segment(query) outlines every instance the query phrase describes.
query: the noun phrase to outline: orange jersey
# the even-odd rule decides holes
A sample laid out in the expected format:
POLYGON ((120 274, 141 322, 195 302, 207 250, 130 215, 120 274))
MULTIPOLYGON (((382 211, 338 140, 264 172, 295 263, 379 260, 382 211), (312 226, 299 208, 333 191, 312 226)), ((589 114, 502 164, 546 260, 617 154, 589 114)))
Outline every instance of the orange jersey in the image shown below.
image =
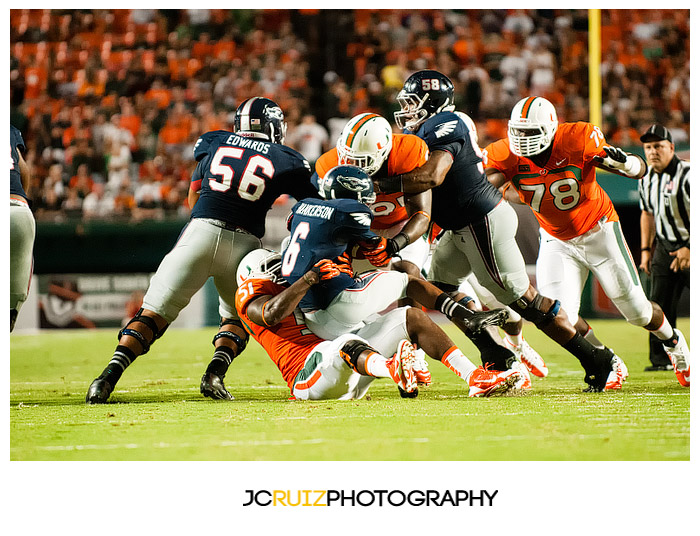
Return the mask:
MULTIPOLYGON (((410 134, 392 134, 392 147, 387 160, 388 176, 394 176, 409 172, 425 164, 430 154, 426 142, 417 136, 410 134)), ((389 194, 377 194, 376 202, 370 206, 374 215, 371 229, 387 229, 409 217, 405 208, 403 192, 389 194)), ((331 169, 339 164, 337 148, 333 148, 325 153, 316 161, 315 170, 320 179, 331 169)))
POLYGON ((311 332, 306 325, 300 312, 295 311, 293 315, 288 316, 275 326, 267 327, 260 326, 252 322, 246 313, 248 305, 257 298, 268 295, 277 295, 283 291, 284 287, 267 279, 259 279, 249 278, 237 290, 235 298, 236 309, 240 318, 247 330, 264 349, 282 373, 284 379, 292 391, 294 380, 303 367, 306 359, 314 347, 324 341, 311 332))
POLYGON ((608 221, 619 221, 618 216, 609 197, 596 180, 593 156, 606 156, 603 147, 608 145, 600 129, 589 123, 560 123, 554 136, 551 156, 544 167, 540 167, 528 158, 517 156, 510 151, 508 139, 502 139, 489 145, 485 150, 485 165, 503 173, 522 201, 531 207, 541 227, 550 234, 562 240, 568 240, 581 235, 592 229, 602 217, 607 217, 608 221))

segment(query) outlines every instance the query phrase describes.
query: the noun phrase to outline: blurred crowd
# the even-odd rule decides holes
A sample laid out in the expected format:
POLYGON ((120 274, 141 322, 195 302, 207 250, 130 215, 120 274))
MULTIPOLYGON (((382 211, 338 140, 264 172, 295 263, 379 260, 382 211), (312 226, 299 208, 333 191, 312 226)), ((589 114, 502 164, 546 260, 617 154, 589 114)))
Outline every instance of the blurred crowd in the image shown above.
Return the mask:
MULTIPOLYGON (((30 195, 37 220, 60 221, 76 218, 140 220, 188 217, 187 192, 194 165, 191 149, 198 136, 209 130, 232 128, 233 113, 240 102, 252 96, 264 95, 280 104, 289 124, 287 143, 312 161, 333 145, 347 119, 363 111, 375 111, 390 119, 397 108, 395 97, 407 76, 419 69, 434 68, 450 76, 456 87, 456 105, 476 121, 482 146, 503 136, 512 105, 528 93, 544 96, 556 105, 561 121, 588 120, 588 10, 216 10, 44 10, 11 10, 11 122, 23 132, 33 173, 30 195)), ((676 143, 689 143, 690 103, 690 34, 688 10, 602 10, 603 131, 610 142, 632 147, 649 124, 660 121, 671 129, 676 143)))

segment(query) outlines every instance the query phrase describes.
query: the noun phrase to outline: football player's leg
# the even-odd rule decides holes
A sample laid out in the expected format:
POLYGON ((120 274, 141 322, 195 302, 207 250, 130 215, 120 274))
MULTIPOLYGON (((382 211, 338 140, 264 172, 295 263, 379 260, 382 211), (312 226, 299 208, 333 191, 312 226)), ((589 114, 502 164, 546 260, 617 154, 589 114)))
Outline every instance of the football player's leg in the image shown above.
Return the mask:
POLYGON ((211 252, 216 250, 218 228, 201 224, 196 220, 192 220, 186 227, 176 245, 164 258, 150 282, 140 310, 118 334, 119 342, 110 361, 100 376, 92 382, 86 397, 87 403, 102 403, 106 401, 124 372, 134 361, 137 357, 148 352, 151 346, 166 330, 168 325, 177 318, 180 311, 188 304, 192 297, 204 284, 209 276, 209 267, 211 263, 211 252))
POLYGON ((35 221, 31 211, 26 205, 10 205, 10 332, 14 329, 17 316, 22 305, 26 300, 28 295, 32 272, 32 255, 35 236, 35 221))
POLYGON ((249 336, 238 317, 235 307, 236 278, 230 275, 235 273, 239 263, 246 254, 260 246, 260 242, 255 236, 229 231, 222 231, 222 238, 213 262, 213 279, 219 295, 219 314, 221 318, 219 330, 212 340, 214 347, 214 354, 200 382, 200 391, 203 395, 214 399, 233 400, 233 397, 224 385, 224 378, 234 358, 241 354, 246 347, 249 336))
POLYGON ((406 292, 409 276, 404 273, 392 271, 374 271, 360 276, 356 284, 340 293, 326 309, 304 314, 308 328, 322 339, 330 340, 362 327, 365 320, 387 308, 398 300, 406 296, 406 292))
POLYGON ((292 390, 293 395, 301 400, 340 399, 362 398, 371 384, 369 380, 375 377, 390 377, 385 358, 377 353, 368 343, 355 335, 347 334, 338 338, 320 343, 310 352, 301 371, 297 374, 292 390), (371 375, 368 369, 374 371, 371 375), (357 378, 362 376, 367 378, 357 378))

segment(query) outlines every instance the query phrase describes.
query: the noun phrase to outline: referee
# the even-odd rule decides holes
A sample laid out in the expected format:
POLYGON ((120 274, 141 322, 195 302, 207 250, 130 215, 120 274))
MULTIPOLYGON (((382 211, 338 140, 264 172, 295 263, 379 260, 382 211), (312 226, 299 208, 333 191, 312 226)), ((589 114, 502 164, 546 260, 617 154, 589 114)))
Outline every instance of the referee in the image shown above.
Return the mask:
MULTIPOLYGON (((659 304, 672 326, 676 327, 678 301, 685 287, 690 287, 690 163, 682 160, 675 154, 675 147, 669 130, 662 125, 654 124, 640 137, 648 165, 648 171, 639 184, 640 201, 641 257, 640 269, 651 276, 650 300, 659 304)), ((645 371, 674 370, 659 338, 651 336, 649 344, 649 357, 651 364, 645 371)))

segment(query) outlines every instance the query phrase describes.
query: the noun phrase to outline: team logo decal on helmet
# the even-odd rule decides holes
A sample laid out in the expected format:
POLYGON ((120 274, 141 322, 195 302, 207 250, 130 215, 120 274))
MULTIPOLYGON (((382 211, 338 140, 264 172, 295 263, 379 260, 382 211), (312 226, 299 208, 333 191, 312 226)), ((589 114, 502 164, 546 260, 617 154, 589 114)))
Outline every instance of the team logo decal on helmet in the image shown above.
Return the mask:
POLYGON ((352 118, 345 126, 337 142, 337 148, 339 164, 356 166, 364 170, 368 175, 372 175, 379 170, 388 157, 392 147, 392 131, 391 126, 387 120, 377 114, 371 113, 362 113, 352 118))
POLYGON ((236 133, 242 136, 264 139, 279 144, 283 143, 285 138, 287 127, 282 109, 273 101, 269 99, 260 97, 253 97, 240 104, 236 111, 234 121, 234 129, 236 133))
POLYGON ((423 70, 415 73, 408 78, 396 98, 402 109, 394 113, 395 122, 399 128, 414 131, 428 118, 442 111, 454 111, 454 85, 448 77, 436 70, 423 70))
POLYGON ((546 150, 551 144, 558 126, 558 120, 555 108, 546 98, 530 96, 520 100, 513 108, 508 125, 508 136, 510 149, 514 154, 525 157, 537 155, 546 150))
POLYGON ((372 181, 368 174, 359 167, 348 165, 341 165, 335 167, 328 171, 324 177, 319 181, 319 193, 325 199, 354 199, 362 203, 370 205, 376 201, 376 196, 372 181))

